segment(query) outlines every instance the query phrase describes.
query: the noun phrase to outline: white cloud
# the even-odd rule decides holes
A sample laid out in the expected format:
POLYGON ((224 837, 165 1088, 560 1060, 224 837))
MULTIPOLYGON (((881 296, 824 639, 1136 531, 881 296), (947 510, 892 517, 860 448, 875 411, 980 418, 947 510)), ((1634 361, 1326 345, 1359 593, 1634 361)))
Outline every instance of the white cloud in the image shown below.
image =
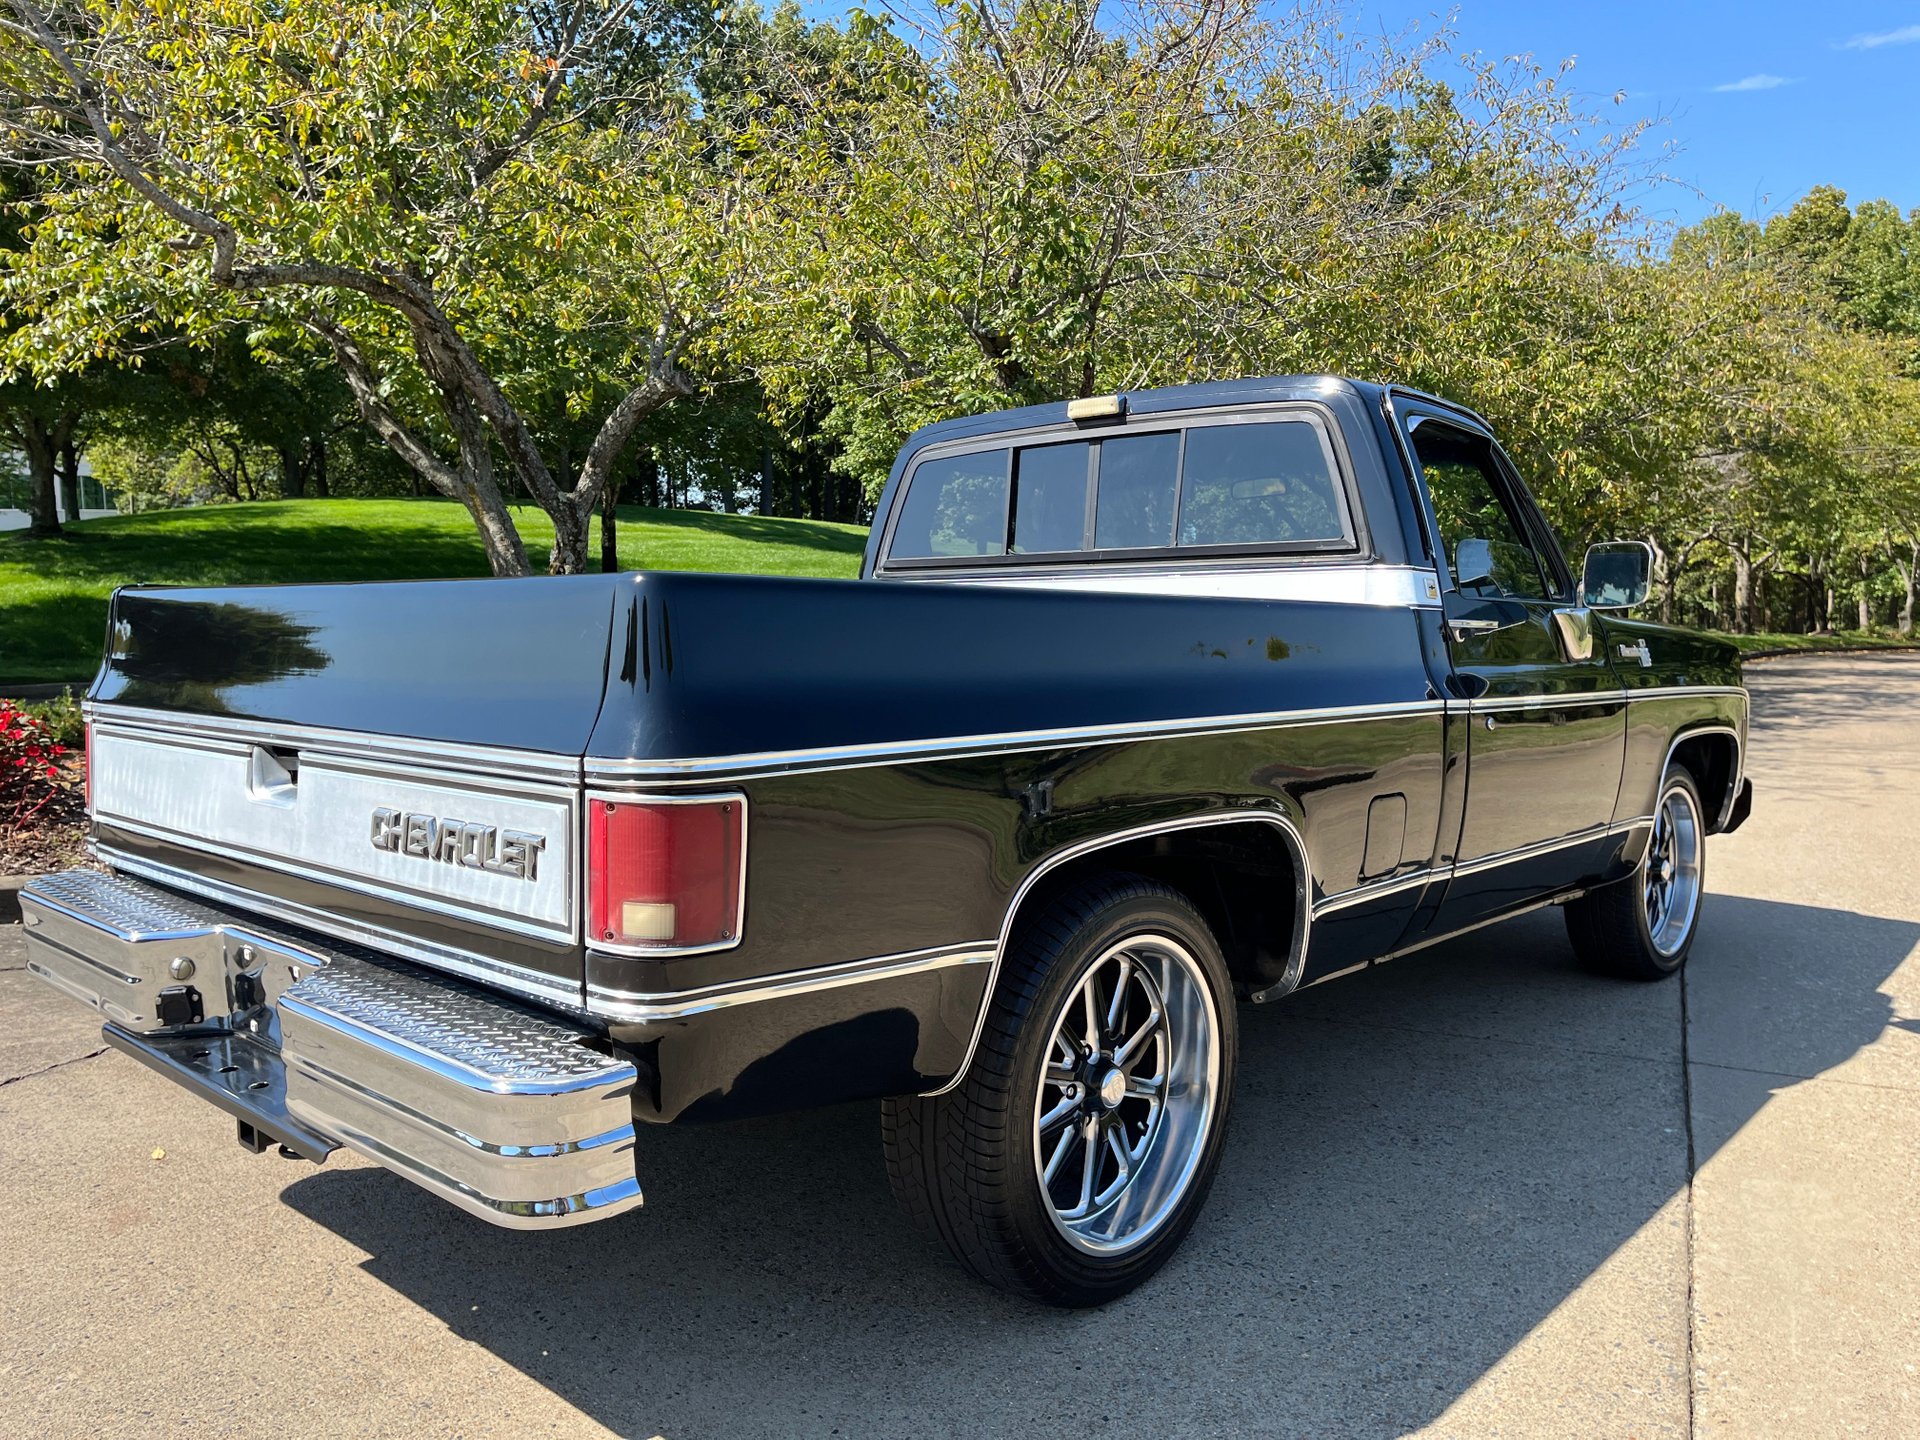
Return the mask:
POLYGON ((1793 79, 1765 73, 1758 73, 1733 82, 1721 84, 1713 87, 1715 93, 1749 92, 1770 90, 1795 83, 1793 79))
POLYGON ((1897 45, 1920 43, 1920 23, 1884 32, 1857 35, 1839 44, 1837 48, 1848 50, 1865 50, 1897 45))

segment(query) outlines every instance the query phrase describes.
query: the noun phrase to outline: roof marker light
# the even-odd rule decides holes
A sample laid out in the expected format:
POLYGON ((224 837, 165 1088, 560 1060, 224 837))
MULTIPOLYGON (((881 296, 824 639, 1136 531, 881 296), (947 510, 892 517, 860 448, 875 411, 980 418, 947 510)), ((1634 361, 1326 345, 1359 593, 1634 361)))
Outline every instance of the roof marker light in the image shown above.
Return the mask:
POLYGON ((1077 421, 1123 417, 1126 412, 1126 401, 1122 394, 1078 398, 1067 401, 1067 415, 1070 420, 1077 421))

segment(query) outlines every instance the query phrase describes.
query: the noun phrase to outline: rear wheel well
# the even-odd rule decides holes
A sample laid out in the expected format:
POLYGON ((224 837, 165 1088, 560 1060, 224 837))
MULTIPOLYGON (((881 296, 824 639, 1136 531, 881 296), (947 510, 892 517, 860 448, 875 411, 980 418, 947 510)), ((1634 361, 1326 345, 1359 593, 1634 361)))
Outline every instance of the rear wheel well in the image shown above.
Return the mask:
POLYGON ((1693 777, 1700 792, 1710 828, 1727 812, 1737 771, 1738 742, 1731 732, 1716 730, 1682 737, 1673 747, 1669 764, 1683 765, 1693 777))
POLYGON ((1252 819, 1164 830, 1102 847, 1051 867, 1022 895, 1008 936, 1014 936, 1028 917, 1042 913, 1057 896, 1102 877, 1125 873, 1147 877, 1181 892, 1199 910, 1218 941, 1236 985, 1246 990, 1261 990, 1282 980, 1304 936, 1303 912, 1310 884, 1293 834, 1276 822, 1252 819))

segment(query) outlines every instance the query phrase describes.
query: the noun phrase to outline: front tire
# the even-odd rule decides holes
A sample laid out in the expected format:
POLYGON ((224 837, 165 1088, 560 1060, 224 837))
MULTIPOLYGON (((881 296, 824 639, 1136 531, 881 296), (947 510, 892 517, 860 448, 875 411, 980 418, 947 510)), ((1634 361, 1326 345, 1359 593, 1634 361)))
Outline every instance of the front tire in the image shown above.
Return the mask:
POLYGON ((1646 854, 1631 877, 1568 903, 1564 909, 1569 936, 1582 963, 1598 972, 1631 979, 1658 980, 1677 974, 1685 964, 1697 929, 1704 894, 1706 821, 1697 783, 1685 768, 1675 765, 1663 780, 1646 854))
POLYGON ((1219 1166, 1238 1046, 1231 981, 1216 941, 1199 913, 1178 891, 1139 877, 1117 876, 1062 896, 1017 931, 1008 948, 976 1054, 963 1082, 946 1095, 884 1101, 883 1138, 890 1183, 907 1213, 978 1277, 1002 1289, 1067 1308, 1100 1305, 1134 1289, 1165 1264, 1193 1224, 1219 1166))

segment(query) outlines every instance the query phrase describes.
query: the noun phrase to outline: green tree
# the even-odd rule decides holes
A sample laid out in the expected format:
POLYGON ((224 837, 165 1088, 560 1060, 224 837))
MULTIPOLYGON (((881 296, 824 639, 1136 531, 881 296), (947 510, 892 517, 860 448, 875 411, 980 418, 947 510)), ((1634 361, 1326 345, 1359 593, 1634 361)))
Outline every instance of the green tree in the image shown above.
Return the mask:
POLYGON ((47 211, 8 266, 6 295, 30 323, 8 338, 14 363, 73 365, 172 333, 203 342, 239 321, 271 335, 302 331, 324 342, 366 422, 429 486, 462 502, 473 516, 496 574, 526 573, 527 555, 505 503, 501 471, 554 519, 552 570, 585 565, 588 519, 639 421, 697 389, 695 372, 740 269, 755 207, 743 204, 727 150, 711 146, 652 29, 625 0, 526 5, 494 0, 449 7, 359 0, 181 0, 151 6, 75 0, 49 12, 36 0, 8 0, 0 62, 0 119, 15 155, 48 170, 47 211), (566 455, 539 428, 526 398, 560 395, 569 420, 591 424, 591 443, 566 455))

